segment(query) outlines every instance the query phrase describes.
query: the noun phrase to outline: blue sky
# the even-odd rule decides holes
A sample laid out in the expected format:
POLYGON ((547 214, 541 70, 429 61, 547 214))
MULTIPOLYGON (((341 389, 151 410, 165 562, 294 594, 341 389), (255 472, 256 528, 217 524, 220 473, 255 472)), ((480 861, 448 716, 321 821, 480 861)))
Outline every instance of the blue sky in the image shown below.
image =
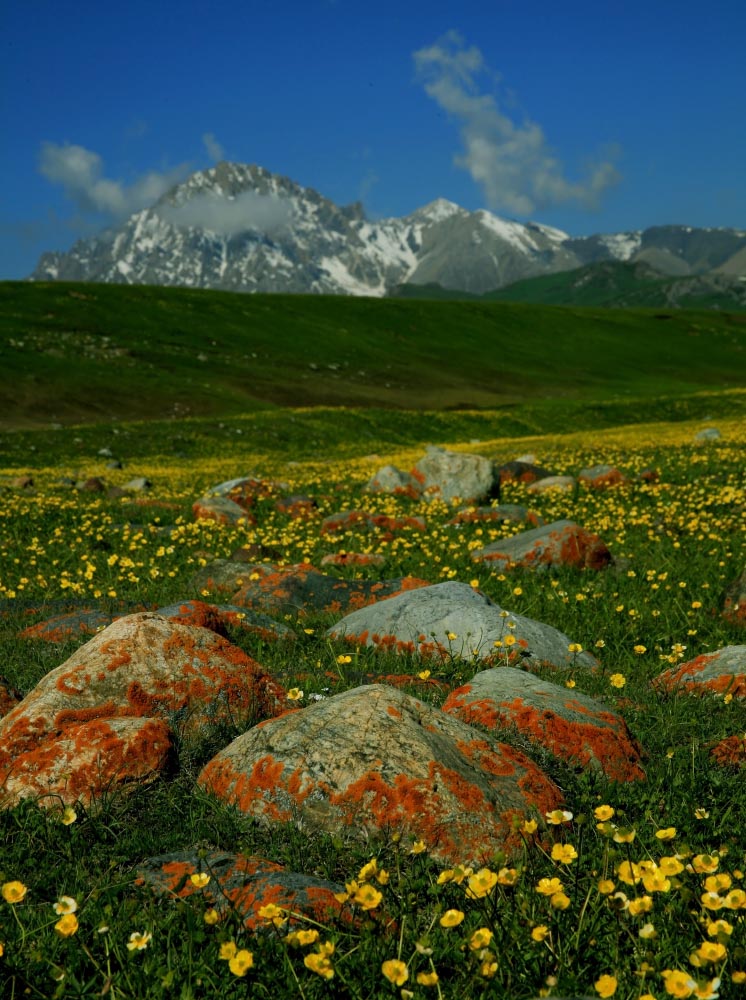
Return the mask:
POLYGON ((405 214, 438 197, 524 221, 531 218, 578 235, 676 223, 746 229, 746 5, 740 0, 563 1, 527 0, 377 0, 282 0, 112 4, 24 0, 6 5, 0 24, 0 109, 4 140, 0 168, 0 279, 25 277, 43 250, 61 249, 140 208, 176 180, 221 158, 260 165, 314 188, 340 205, 361 199, 371 218, 405 214))

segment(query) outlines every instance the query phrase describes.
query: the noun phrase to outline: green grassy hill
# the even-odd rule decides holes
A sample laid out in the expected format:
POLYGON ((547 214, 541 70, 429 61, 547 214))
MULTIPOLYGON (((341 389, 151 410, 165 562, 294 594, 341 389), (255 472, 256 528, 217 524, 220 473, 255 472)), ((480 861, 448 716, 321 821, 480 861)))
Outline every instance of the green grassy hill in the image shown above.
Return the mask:
POLYGON ((223 416, 281 406, 349 406, 424 410, 487 409, 549 399, 604 400, 648 399, 746 385, 746 314, 684 311, 618 310, 463 301, 459 302, 307 296, 253 296, 197 290, 84 284, 7 282, 0 284, 0 426, 7 428, 116 419, 165 419, 177 416, 223 416))
POLYGON ((662 274, 643 262, 604 261, 576 269, 518 281, 480 296, 431 284, 422 285, 402 284, 392 293, 397 298, 517 302, 550 305, 597 306, 612 308, 674 308, 746 311, 746 284, 735 276, 711 273, 684 277, 673 277, 662 274))

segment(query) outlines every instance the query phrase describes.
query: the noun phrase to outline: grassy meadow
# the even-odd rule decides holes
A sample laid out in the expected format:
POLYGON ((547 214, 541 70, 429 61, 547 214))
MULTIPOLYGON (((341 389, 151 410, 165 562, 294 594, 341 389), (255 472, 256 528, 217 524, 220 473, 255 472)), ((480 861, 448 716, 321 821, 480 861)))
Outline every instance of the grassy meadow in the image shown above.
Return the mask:
MULTIPOLYGON (((268 828, 206 795, 195 779, 213 750, 180 754, 173 773, 140 790, 113 792, 91 808, 41 810, 32 800, 0 812, 0 996, 194 1000, 217 997, 460 998, 612 997, 629 1000, 672 997, 746 997, 746 795, 738 759, 724 766, 709 753, 718 740, 746 734, 746 709, 738 697, 667 693, 650 685, 659 672, 704 652, 744 642, 744 633, 720 615, 724 588, 746 567, 746 379, 725 339, 746 331, 732 316, 703 351, 700 370, 689 353, 669 376, 642 371, 631 397, 602 391, 601 345, 583 391, 558 397, 553 373, 533 373, 537 390, 492 409, 461 411, 412 410, 260 407, 238 414, 243 397, 227 395, 224 411, 177 419, 154 410, 151 421, 104 420, 50 428, 47 404, 0 435, 0 675, 24 694, 82 644, 82 638, 55 644, 17 637, 20 630, 69 607, 149 608, 197 596, 189 582, 200 567, 255 541, 275 550, 283 563, 319 562, 326 553, 347 550, 381 554, 385 566, 328 570, 344 576, 415 577, 473 583, 506 609, 553 625, 600 659, 599 672, 555 671, 545 676, 603 700, 622 715, 644 750, 645 782, 621 784, 562 763, 510 728, 496 736, 530 755, 565 792, 565 812, 537 819, 543 837, 525 829, 524 848, 511 857, 496 855, 481 872, 437 864, 423 842, 412 842, 392 828, 362 844, 346 834, 312 836, 291 826, 268 828), (450 524, 453 506, 361 493, 370 475, 387 461, 408 469, 431 442, 508 461, 528 452, 558 475, 602 462, 617 465, 630 481, 611 490, 529 495, 523 483, 504 484, 502 502, 527 504, 547 521, 568 517, 602 536, 616 559, 608 571, 498 572, 471 560, 471 550, 522 528, 517 524, 450 524), (249 935, 235 913, 221 919, 196 893, 187 900, 161 898, 136 882, 136 866, 146 858, 194 846, 250 854, 347 885, 349 921, 302 922, 288 935, 285 915, 268 908, 263 931, 249 935), (260 499, 255 527, 193 520, 190 506, 209 486, 241 474, 276 479, 318 501, 318 518, 290 519, 260 499), (374 512, 424 516, 428 531, 405 530, 388 540, 375 530, 319 534, 321 516, 360 506, 374 512), (96 475, 117 486, 141 474, 153 482, 151 491, 115 499, 74 490, 65 480, 96 475), (698 430, 717 425, 721 439, 697 444, 698 430), (33 487, 10 485, 21 475, 33 477, 33 487), (638 478, 647 468, 658 471, 657 482, 638 478)), ((436 706, 481 668, 466 652, 433 662, 333 644, 324 637, 331 616, 286 617, 300 638, 290 647, 236 629, 230 637, 305 704, 389 674, 409 674, 406 691, 436 706)), ((76 386, 65 399, 81 420, 76 386)), ((467 381, 464 367, 449 376, 467 381)))

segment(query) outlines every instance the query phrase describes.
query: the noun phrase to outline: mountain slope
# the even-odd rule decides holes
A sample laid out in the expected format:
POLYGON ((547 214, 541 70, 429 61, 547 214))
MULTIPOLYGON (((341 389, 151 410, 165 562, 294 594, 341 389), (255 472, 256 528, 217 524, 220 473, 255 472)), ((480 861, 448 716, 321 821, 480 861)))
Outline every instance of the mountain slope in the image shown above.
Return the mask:
POLYGON ((125 284, 156 284, 252 292, 320 293, 383 296, 395 285, 433 283, 478 295, 522 279, 569 270, 604 260, 643 261, 667 275, 693 275, 716 269, 726 274, 746 274, 746 233, 733 230, 704 230, 681 226, 657 227, 640 232, 574 237, 546 226, 508 221, 484 210, 470 212, 441 198, 405 217, 368 221, 359 203, 341 208, 315 191, 255 165, 221 163, 211 169, 196 172, 145 210, 136 213, 117 228, 78 243, 68 252, 43 254, 31 280, 78 280, 125 284))
POLYGON ((0 426, 200 415, 219 416, 278 406, 362 406, 418 409, 495 408, 538 399, 604 400, 655 397, 714 388, 746 387, 746 317, 712 312, 580 309, 493 302, 431 302, 334 296, 240 295, 214 291, 124 285, 0 282, 0 426))

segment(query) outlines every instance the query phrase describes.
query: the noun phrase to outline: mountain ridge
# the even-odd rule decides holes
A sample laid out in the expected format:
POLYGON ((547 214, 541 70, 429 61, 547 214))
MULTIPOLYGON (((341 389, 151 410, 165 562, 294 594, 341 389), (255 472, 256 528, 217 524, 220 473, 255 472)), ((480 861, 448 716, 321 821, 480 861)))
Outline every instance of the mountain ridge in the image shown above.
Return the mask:
POLYGON ((211 168, 196 172, 161 196, 154 204, 100 235, 78 241, 69 251, 44 253, 29 280, 78 280, 109 283, 171 285, 232 291, 367 295, 383 297, 399 284, 433 285, 480 295, 525 279, 571 270, 601 261, 643 261, 662 273, 679 277, 711 272, 746 276, 746 232, 734 229, 701 229, 685 226, 655 226, 644 230, 576 237, 536 222, 520 223, 481 209, 471 212, 441 197, 405 216, 370 221, 359 202, 340 207, 313 189, 257 165, 222 162, 211 168))

